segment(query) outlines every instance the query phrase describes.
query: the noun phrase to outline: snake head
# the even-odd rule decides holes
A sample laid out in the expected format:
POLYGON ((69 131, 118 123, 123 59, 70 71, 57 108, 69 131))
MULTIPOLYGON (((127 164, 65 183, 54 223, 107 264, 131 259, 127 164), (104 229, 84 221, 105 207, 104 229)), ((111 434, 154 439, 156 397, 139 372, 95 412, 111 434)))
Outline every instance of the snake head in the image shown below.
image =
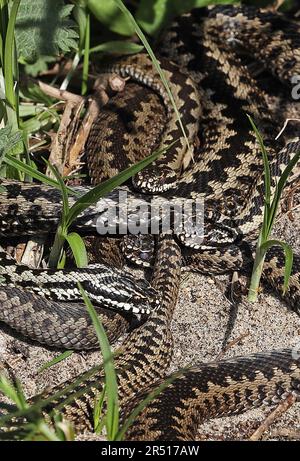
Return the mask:
POLYGON ((136 265, 145 267, 149 267, 153 266, 155 259, 155 239, 153 235, 147 234, 145 235, 141 234, 135 235, 129 234, 124 236, 121 242, 121 247, 123 255, 132 263, 136 265))
POLYGON ((145 279, 137 280, 129 274, 123 271, 105 268, 100 278, 94 278, 86 279, 82 284, 92 301, 102 307, 107 308, 126 313, 131 313, 137 315, 148 315, 159 307, 158 294, 145 279))
POLYGON ((133 184, 135 188, 144 193, 160 193, 168 190, 175 185, 177 178, 177 173, 172 169, 168 167, 160 168, 154 164, 149 167, 138 173, 133 177, 133 184))

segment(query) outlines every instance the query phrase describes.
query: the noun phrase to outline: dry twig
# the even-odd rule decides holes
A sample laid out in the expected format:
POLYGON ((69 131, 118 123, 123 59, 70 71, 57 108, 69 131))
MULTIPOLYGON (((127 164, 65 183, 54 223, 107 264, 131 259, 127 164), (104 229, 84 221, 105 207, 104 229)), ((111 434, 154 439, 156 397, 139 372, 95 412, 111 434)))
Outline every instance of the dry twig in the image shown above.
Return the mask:
POLYGON ((229 350, 241 341, 250 334, 249 331, 245 331, 247 332, 241 334, 240 336, 228 343, 228 344, 218 355, 215 360, 218 361, 222 359, 228 350, 229 350))
POLYGON ((296 402, 296 398, 294 394, 289 394, 283 401, 279 403, 279 404, 265 419, 260 425, 256 431, 250 436, 249 440, 252 441, 256 441, 260 440, 264 432, 266 432, 274 421, 280 417, 296 402))

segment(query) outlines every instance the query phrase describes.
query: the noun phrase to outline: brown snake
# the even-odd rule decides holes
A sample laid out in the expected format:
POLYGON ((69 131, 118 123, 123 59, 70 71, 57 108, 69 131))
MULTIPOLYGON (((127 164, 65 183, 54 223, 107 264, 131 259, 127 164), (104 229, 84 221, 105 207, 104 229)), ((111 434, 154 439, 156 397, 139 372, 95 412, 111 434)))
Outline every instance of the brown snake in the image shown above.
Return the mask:
MULTIPOLYGON (((180 277, 181 255, 178 239, 187 247, 182 250, 185 263, 204 272, 223 272, 243 267, 245 260, 252 257, 251 243, 261 222, 263 189, 261 154, 244 112, 249 112, 258 124, 268 146, 273 177, 277 178, 299 145, 298 140, 287 141, 285 147, 273 141, 274 127, 264 92, 260 91, 241 60, 223 45, 224 40, 235 45, 247 40, 252 56, 266 64, 282 82, 287 83, 292 75, 300 73, 300 62, 294 50, 299 40, 298 25, 284 21, 283 17, 246 8, 238 9, 229 7, 212 9, 203 21, 203 10, 198 10, 179 19, 165 36, 160 52, 162 66, 166 69, 186 126, 191 148, 186 156, 186 144, 182 138, 153 166, 133 181, 142 192, 164 191, 165 197, 179 196, 185 198, 205 197, 209 221, 220 228, 218 239, 224 229, 234 229, 235 233, 224 235, 227 240, 225 247, 212 248, 214 231, 207 226, 209 238, 206 247, 198 248, 185 234, 176 239, 172 236, 160 236, 152 286, 160 294, 160 306, 152 312, 145 323, 131 333, 123 344, 121 354, 115 360, 119 381, 120 401, 124 419, 139 400, 161 383, 172 357, 172 340, 170 324, 177 296, 180 277), (204 128, 196 141, 197 130, 189 127, 200 115, 197 97, 190 97, 195 88, 199 90, 204 128), (271 34, 266 48, 261 46, 260 33, 265 39, 267 33, 271 34), (180 66, 182 72, 176 73, 170 59, 180 66), (273 29, 274 18, 279 20, 279 30, 273 29), (188 95, 190 111, 184 108, 188 95)), ((300 357, 293 350, 288 349, 204 365, 196 369, 191 369, 173 380, 147 407, 139 416, 127 434, 128 439, 187 440, 195 437, 198 426, 205 418, 237 413, 262 404, 274 402, 292 392, 298 394, 300 387, 300 357)), ((71 419, 79 430, 92 429, 92 417, 94 401, 103 385, 103 372, 99 366, 79 377, 76 391, 64 383, 50 392, 58 395, 44 411, 51 411, 54 406, 71 419)), ((87 146, 91 176, 94 181, 99 180, 102 163, 108 162, 112 175, 124 167, 108 156, 100 157, 99 146, 104 153, 114 141, 113 133, 102 130, 96 125, 87 146)), ((157 90, 166 104, 167 99, 156 76, 149 72, 143 56, 126 58, 122 66, 114 65, 109 70, 120 71, 122 75, 130 75, 157 90)), ((273 250, 268 254, 265 275, 279 292, 282 279, 282 252, 273 250)), ((289 291, 286 298, 297 312, 299 308, 299 285, 300 263, 296 256, 289 291)), ((176 137, 180 130, 170 108, 164 134, 159 134, 162 147, 176 137)), ((9 292, 10 288, 0 286, 0 299, 6 310, 20 306, 21 292, 9 292)), ((36 185, 19 189, 23 194, 18 213, 24 205, 33 221, 36 185)), ((11 223, 9 217, 14 215, 9 197, 18 194, 18 185, 8 183, 4 215, 9 225, 22 228, 22 222, 11 223)), ((54 225, 57 214, 57 193, 46 211, 40 203, 39 219, 54 225)), ((162 108, 154 121, 149 118, 149 125, 155 134, 163 116, 162 108)), ((153 148, 150 139, 144 146, 144 155, 153 148)), ((43 196, 49 199, 52 193, 45 188, 43 196)), ((149 101, 156 105, 155 96, 148 95, 149 101)), ((140 105, 144 101, 140 93, 140 105)))

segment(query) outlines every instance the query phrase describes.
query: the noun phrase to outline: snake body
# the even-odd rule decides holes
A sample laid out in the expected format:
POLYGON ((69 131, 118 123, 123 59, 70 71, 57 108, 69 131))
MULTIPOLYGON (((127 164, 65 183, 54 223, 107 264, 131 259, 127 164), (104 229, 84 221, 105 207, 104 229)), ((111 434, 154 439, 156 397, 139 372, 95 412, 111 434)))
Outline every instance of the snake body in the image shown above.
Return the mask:
MULTIPOLYGON (((246 42, 253 56, 271 70, 280 81, 288 84, 292 75, 300 74, 300 60, 297 53, 299 42, 299 27, 282 16, 249 8, 215 7, 206 14, 202 9, 180 17, 165 35, 159 53, 186 128, 187 139, 180 137, 157 162, 133 179, 136 190, 129 193, 129 211, 135 212, 134 201, 139 197, 148 205, 150 200, 205 198, 205 240, 202 246, 196 245, 190 235, 160 236, 151 287, 144 282, 137 283, 118 269, 98 266, 103 273, 95 277, 95 284, 91 289, 89 269, 64 271, 63 277, 86 282, 94 301, 112 307, 122 307, 129 295, 132 310, 142 303, 141 313, 151 311, 146 321, 129 335, 115 361, 118 372, 121 405, 124 419, 142 398, 162 383, 172 356, 172 339, 170 324, 177 297, 182 262, 204 272, 223 272, 244 267, 252 262, 254 240, 262 220, 264 187, 262 175, 263 167, 260 149, 244 112, 251 114, 260 130, 268 147, 274 191, 276 179, 299 148, 299 138, 286 140, 284 144, 274 141, 275 128, 265 95, 235 52, 235 48, 246 42), (117 283, 124 285, 123 299, 119 298, 123 288, 116 288, 117 283), (108 294, 111 283, 116 289, 108 294), (266 47, 261 46, 263 40, 267 40, 266 47), (157 292, 159 304, 154 301, 157 292)), ((189 369, 180 376, 173 376, 167 385, 140 414, 126 436, 130 439, 186 440, 195 437, 197 427, 205 418, 241 412, 264 403, 273 403, 291 393, 298 395, 300 387, 300 357, 294 350, 289 349, 233 359, 189 369)), ((64 318, 54 300, 47 300, 36 294, 51 292, 51 284, 57 274, 17 266, 1 251, 1 275, 18 287, 0 285, 1 319, 36 339, 58 345, 60 338, 69 348, 74 346, 77 327, 71 329, 70 339, 66 339, 70 325, 63 328, 64 318), (26 319, 31 323, 37 301, 40 305, 41 319, 36 328, 26 326, 26 319), (51 330, 47 338, 43 337, 40 324, 51 330), (49 323, 49 312, 54 306, 53 323, 49 323), (39 280, 46 276, 46 285, 39 280)), ((10 232, 16 235, 28 228, 32 232, 46 232, 57 224, 59 217, 58 192, 50 188, 3 181, 6 191, 1 196, 1 233, 10 232)), ((149 117, 149 125, 158 138, 158 145, 164 147, 180 134, 180 127, 168 102, 168 98, 155 71, 144 55, 126 58, 119 64, 113 63, 108 69, 132 78, 155 90, 159 97, 146 93, 147 102, 158 107, 157 117, 149 117), (167 114, 164 131, 159 130, 165 109, 167 114)), ((92 429, 93 405, 103 386, 104 376, 101 367, 96 367, 78 378, 77 390, 65 383, 50 391, 57 396, 44 410, 50 413, 54 406, 71 419, 79 430, 92 429)), ((92 131, 87 147, 92 181, 100 180, 100 165, 107 161, 113 175, 119 168, 111 155, 102 156, 120 138, 98 126, 104 121, 100 117, 92 131)), ((117 190, 79 217, 76 226, 82 230, 95 228, 95 217, 106 212, 112 203, 120 207, 117 190)), ((272 249, 266 259, 265 277, 279 292, 283 275, 283 253, 272 249)), ((82 324, 77 336, 87 335, 86 344, 95 344, 95 336, 81 310, 66 302, 65 316, 82 324)), ((300 259, 295 257, 290 288, 285 298, 295 310, 299 311, 300 259)), ((135 132, 130 138, 130 129, 122 148, 134 145, 135 132)), ((123 112, 127 106, 122 97, 114 102, 123 112)), ((69 301, 75 290, 73 284, 67 297, 64 291, 60 296, 69 301)), ((145 144, 145 153, 153 148, 151 140, 145 144)), ((101 116, 109 119, 109 106, 101 116)), ((124 322, 118 317, 114 317, 120 328, 124 322)), ((145 103, 140 92, 138 105, 145 103)), ((41 394, 47 402, 49 392, 41 394)), ((128 161, 134 163, 136 156, 128 161)))

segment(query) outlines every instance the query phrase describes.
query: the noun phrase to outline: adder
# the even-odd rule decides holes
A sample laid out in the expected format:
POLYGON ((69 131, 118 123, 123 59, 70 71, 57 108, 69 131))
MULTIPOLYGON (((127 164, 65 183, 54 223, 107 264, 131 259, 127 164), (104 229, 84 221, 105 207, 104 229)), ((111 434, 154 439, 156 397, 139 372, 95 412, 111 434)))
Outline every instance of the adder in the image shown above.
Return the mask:
MULTIPOLYGON (((2 250, 0 274, 7 282, 0 286, 1 319, 24 334, 50 345, 93 349, 97 343, 89 318, 78 302, 76 282, 80 280, 100 312, 112 338, 127 326, 128 318, 106 312, 101 307, 149 315, 142 325, 128 335, 115 362, 118 373, 120 400, 123 420, 142 398, 162 383, 172 356, 172 343, 170 323, 178 292, 181 264, 206 273, 240 270, 252 264, 255 239, 262 221, 264 189, 262 155, 246 115, 250 114, 261 132, 268 150, 274 190, 275 184, 284 168, 299 148, 299 138, 274 141, 278 129, 269 106, 267 95, 250 73, 245 51, 284 85, 289 85, 292 76, 300 74, 299 43, 299 25, 281 15, 248 7, 215 7, 208 10, 198 9, 179 18, 164 35, 158 50, 161 65, 167 77, 187 135, 185 139, 161 81, 149 59, 142 54, 109 64, 105 70, 130 77, 144 86, 128 83, 125 92, 114 97, 104 109, 92 130, 86 148, 89 172, 93 183, 105 179, 124 167, 118 160, 122 152, 131 164, 158 145, 163 148, 175 141, 156 162, 133 179, 133 188, 124 188, 128 194, 129 214, 136 212, 135 203, 136 197, 146 202, 180 199, 204 200, 204 235, 201 243, 186 231, 159 236, 153 250, 128 237, 130 245, 136 248, 138 257, 155 267, 151 286, 145 281, 136 281, 119 268, 100 264, 84 269, 59 271, 31 269, 18 265, 2 250), (156 139, 147 136, 144 123, 156 139), (118 155, 111 154, 117 148, 118 155)), ((138 416, 126 435, 132 439, 184 440, 194 438, 199 424, 206 418, 237 413, 265 403, 272 403, 292 392, 298 395, 300 387, 300 358, 295 348, 221 361, 186 370, 181 375, 172 377, 165 387, 138 416)), ((1 194, 1 233, 48 232, 59 222, 59 193, 51 188, 34 184, 26 185, 11 181, 1 181, 7 190, 1 194)), ((104 376, 100 365, 79 377, 77 390, 65 383, 42 395, 45 400, 45 412, 50 414, 54 406, 61 411, 81 430, 93 427, 92 417, 95 398, 103 388, 104 376), (49 394, 57 395, 48 401, 49 394)), ((75 227, 87 232, 95 231, 95 217, 107 214, 107 206, 122 207, 118 200, 118 191, 114 191, 78 219, 75 227)), ((267 255, 264 276, 277 292, 281 292, 283 273, 283 253, 273 248, 267 255)), ((289 289, 285 299, 295 310, 299 310, 300 259, 296 255, 289 289)), ((107 244, 109 258, 112 254, 109 238, 107 244)))

